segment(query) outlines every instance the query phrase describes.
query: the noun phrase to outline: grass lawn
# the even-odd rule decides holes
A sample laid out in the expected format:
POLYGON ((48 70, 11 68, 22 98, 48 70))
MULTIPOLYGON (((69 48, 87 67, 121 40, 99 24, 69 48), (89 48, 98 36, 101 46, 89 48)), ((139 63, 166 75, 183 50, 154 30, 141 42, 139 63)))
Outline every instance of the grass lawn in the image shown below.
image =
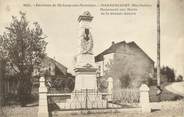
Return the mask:
POLYGON ((38 107, 39 106, 27 107, 13 106, 4 106, 6 107, 2 107, 2 109, 0 111, 0 117, 37 117, 38 107))

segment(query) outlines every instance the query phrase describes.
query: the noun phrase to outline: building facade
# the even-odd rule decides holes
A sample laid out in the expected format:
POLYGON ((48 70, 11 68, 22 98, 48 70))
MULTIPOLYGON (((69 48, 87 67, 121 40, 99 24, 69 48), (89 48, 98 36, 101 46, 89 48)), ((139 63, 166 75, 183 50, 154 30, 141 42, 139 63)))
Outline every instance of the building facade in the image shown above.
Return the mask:
POLYGON ((113 79, 114 89, 117 89, 125 87, 132 87, 136 88, 140 86, 142 82, 147 83, 150 78, 153 78, 154 72, 154 61, 138 46, 135 42, 131 42, 127 43, 124 41, 116 43, 112 42, 112 45, 107 49, 102 52, 95 57, 95 62, 97 63, 99 70, 99 76, 105 78, 112 77, 113 79))

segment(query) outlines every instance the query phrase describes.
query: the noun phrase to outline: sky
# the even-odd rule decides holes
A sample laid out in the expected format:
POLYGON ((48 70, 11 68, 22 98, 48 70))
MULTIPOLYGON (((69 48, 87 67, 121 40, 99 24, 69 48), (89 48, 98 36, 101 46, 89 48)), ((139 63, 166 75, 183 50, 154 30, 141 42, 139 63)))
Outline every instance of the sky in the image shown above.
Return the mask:
MULTIPOLYGON (((40 24, 43 29, 45 35, 47 35, 46 41, 48 42, 47 48, 46 53, 47 51, 48 56, 53 57, 68 68, 71 73, 73 69, 73 57, 79 53, 79 27, 79 23, 76 18, 85 11, 89 11, 93 17, 92 26, 92 33, 94 41, 94 55, 98 54, 109 47, 112 41, 117 42, 124 41, 129 42, 134 41, 154 60, 156 65, 157 34, 156 15, 156 0, 99 0, 56 0, 36 0, 31 2, 30 0, 20 0, 16 2, 13 0, 5 0, 7 1, 0 0, 0 35, 5 31, 5 27, 9 24, 11 20, 11 16, 19 16, 19 10, 27 13, 27 19, 31 22, 36 21, 40 24), (79 3, 86 4, 115 3, 119 4, 128 3, 134 3, 138 4, 142 3, 147 4, 151 4, 151 7, 139 7, 136 15, 129 16, 121 15, 101 15, 100 7, 32 7, 25 7, 22 5, 27 3, 45 3, 49 4, 54 3, 65 3, 70 4, 79 3)), ((181 74, 184 75, 184 54, 183 50, 184 42, 184 0, 161 0, 161 66, 167 65, 175 69, 177 74, 181 74)))

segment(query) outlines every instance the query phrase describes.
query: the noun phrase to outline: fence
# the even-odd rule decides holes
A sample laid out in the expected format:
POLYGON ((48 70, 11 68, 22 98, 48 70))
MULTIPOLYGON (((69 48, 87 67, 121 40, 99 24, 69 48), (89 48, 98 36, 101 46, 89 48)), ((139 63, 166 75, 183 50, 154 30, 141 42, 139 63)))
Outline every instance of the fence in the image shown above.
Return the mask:
POLYGON ((142 112, 150 112, 151 110, 149 102, 149 92, 148 94, 149 89, 147 85, 143 84, 139 89, 126 89, 119 91, 118 95, 113 96, 112 93, 112 87, 109 88, 110 93, 100 93, 95 90, 85 89, 80 91, 76 91, 71 93, 48 93, 47 87, 45 85, 45 79, 46 78, 42 77, 40 78, 39 97, 38 117, 43 117, 41 116, 48 117, 49 115, 49 111, 52 111, 53 108, 56 108, 60 110, 77 110, 104 109, 110 109, 108 108, 115 109, 120 109, 124 107, 126 108, 128 107, 124 105, 134 105, 133 107, 139 106, 142 110, 142 112), (49 104, 51 109, 48 109, 49 104), (121 102, 116 102, 119 100, 121 102))
POLYGON ((130 105, 134 107, 140 106, 139 105, 140 99, 140 91, 139 89, 135 89, 125 88, 126 89, 121 89, 114 91, 113 92, 113 101, 114 103, 118 103, 122 105, 130 105))
MULTIPOLYGON (((60 110, 84 110, 91 109, 106 108, 112 108, 112 106, 110 107, 108 104, 108 96, 112 95, 113 94, 102 93, 95 91, 97 90, 89 89, 84 89, 80 91, 75 91, 71 93, 56 94, 58 93, 53 94, 51 93, 47 94, 48 98, 48 101, 49 105, 55 105, 53 104, 57 103, 57 105, 59 105, 60 110)), ((52 109, 53 106, 51 106, 52 109)))

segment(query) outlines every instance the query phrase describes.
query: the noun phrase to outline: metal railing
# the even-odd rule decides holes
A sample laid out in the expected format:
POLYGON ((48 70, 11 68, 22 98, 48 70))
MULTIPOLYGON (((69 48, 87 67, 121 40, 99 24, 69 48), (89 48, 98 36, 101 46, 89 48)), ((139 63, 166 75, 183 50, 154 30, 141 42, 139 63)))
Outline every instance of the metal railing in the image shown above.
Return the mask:
POLYGON ((75 91, 71 93, 49 93, 47 94, 48 98, 49 105, 57 104, 55 105, 57 105, 59 109, 64 110, 76 110, 91 109, 108 108, 109 108, 108 99, 112 94, 98 92, 97 90, 93 89, 82 89, 84 90, 76 91, 75 91))

